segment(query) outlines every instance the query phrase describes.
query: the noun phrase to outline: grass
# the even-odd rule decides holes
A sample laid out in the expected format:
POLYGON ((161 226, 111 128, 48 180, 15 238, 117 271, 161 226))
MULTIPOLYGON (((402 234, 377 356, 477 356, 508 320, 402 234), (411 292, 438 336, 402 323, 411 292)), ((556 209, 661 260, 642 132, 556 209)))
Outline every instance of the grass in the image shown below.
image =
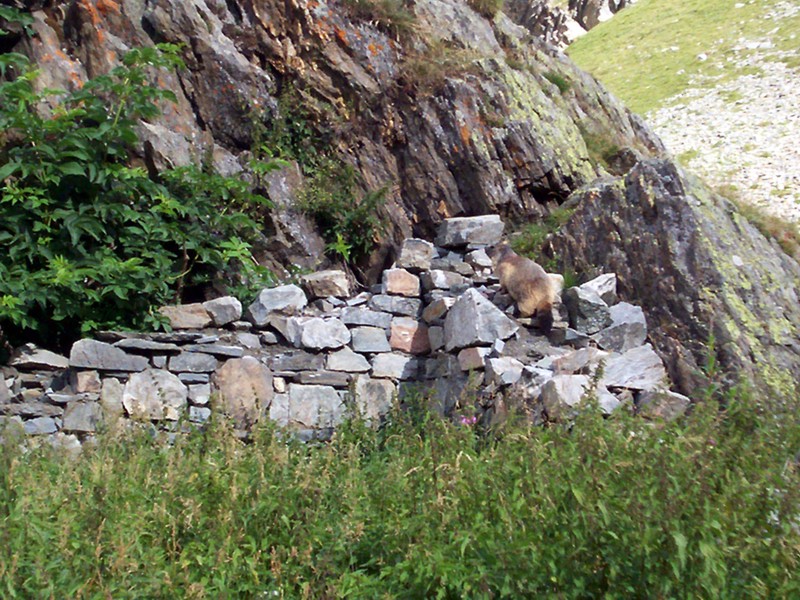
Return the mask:
POLYGON ((797 54, 800 50, 800 36, 795 35, 800 28, 800 13, 780 19, 766 19, 765 14, 776 6, 775 0, 752 0, 746 3, 739 0, 641 0, 632 6, 620 12, 612 19, 597 26, 570 46, 568 53, 580 67, 592 73, 635 112, 645 113, 661 106, 674 96, 690 87, 715 84, 720 80, 731 79, 748 71, 745 67, 737 66, 737 59, 760 50, 735 49, 745 40, 772 39, 777 58, 790 64, 797 61, 797 54), (706 61, 698 59, 701 54, 707 55, 706 61))
POLYGON ((710 401, 684 420, 656 425, 621 411, 607 421, 590 404, 572 427, 533 428, 513 419, 491 434, 431 417, 421 409, 395 412, 390 423, 378 433, 352 421, 326 445, 304 445, 282 439, 273 429, 260 430, 251 444, 243 445, 224 424, 216 423, 206 434, 183 438, 169 449, 145 433, 104 441, 73 459, 44 448, 24 454, 11 442, 0 448, 0 583, 3 598, 379 598, 797 597, 800 539, 797 520, 800 480, 794 457, 800 448, 800 425, 796 411, 770 412, 743 394, 730 399, 724 412, 710 401))

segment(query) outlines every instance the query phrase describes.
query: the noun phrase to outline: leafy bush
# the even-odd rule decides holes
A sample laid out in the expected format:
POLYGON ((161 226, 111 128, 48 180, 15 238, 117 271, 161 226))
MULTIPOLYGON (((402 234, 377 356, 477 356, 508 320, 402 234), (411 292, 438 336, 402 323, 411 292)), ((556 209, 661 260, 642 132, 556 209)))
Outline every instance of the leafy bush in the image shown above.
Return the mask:
POLYGON ((210 280, 228 268, 244 268, 250 280, 265 275, 252 264, 246 239, 255 233, 255 224, 241 209, 267 200, 248 192, 247 184, 193 167, 164 172, 159 182, 150 178, 144 168, 131 166, 131 150, 138 141, 135 127, 138 119, 150 119, 158 115, 157 101, 173 99, 172 93, 147 83, 147 69, 180 67, 176 46, 134 49, 124 57, 122 66, 90 81, 77 91, 34 91, 35 76, 24 56, 12 53, 0 55, 0 70, 20 75, 0 84, 0 222, 0 323, 9 337, 68 343, 81 332, 102 328, 154 326, 158 321, 152 307, 174 301, 189 286, 210 280))
POLYGON ((267 426, 245 447, 222 422, 166 450, 145 433, 120 440, 105 439, 73 460, 46 448, 24 454, 10 442, 0 452, 0 587, 5 597, 477 598, 788 598, 800 595, 800 474, 796 460, 800 445, 798 413, 790 407, 774 412, 740 394, 721 412, 709 401, 682 422, 649 423, 619 410, 609 421, 588 409, 572 427, 531 428, 513 420, 493 435, 480 436, 472 426, 455 425, 417 412, 397 412, 385 429, 376 433, 355 421, 341 428, 330 445, 313 446, 291 442, 267 426))

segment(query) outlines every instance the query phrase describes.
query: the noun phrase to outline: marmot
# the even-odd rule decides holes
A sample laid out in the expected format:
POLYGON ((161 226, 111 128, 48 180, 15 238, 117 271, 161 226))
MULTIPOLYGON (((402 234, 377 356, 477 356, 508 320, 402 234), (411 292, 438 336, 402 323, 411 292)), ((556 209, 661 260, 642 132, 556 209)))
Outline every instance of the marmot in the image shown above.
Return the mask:
POLYGON ((516 302, 520 316, 527 317, 538 315, 542 316, 549 315, 563 284, 563 278, 555 275, 550 275, 537 263, 514 252, 508 243, 504 242, 492 249, 491 254, 495 274, 499 279, 501 285, 516 302))

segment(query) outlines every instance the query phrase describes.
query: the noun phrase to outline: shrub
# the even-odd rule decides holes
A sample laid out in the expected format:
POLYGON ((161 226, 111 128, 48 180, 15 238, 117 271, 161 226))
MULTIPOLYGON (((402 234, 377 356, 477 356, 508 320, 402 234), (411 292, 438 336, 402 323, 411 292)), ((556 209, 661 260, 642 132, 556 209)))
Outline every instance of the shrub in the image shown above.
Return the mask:
POLYGON ((135 128, 138 119, 151 119, 158 114, 157 101, 173 99, 172 92, 147 84, 146 69, 180 67, 176 46, 134 49, 125 56, 122 65, 73 92, 34 90, 35 73, 21 54, 0 54, 0 70, 20 73, 16 78, 0 83, 0 249, 0 325, 15 342, 19 339, 69 343, 81 332, 110 327, 152 327, 160 322, 152 308, 178 299, 187 287, 203 283, 234 267, 245 268, 250 279, 265 275, 255 270, 246 240, 257 231, 254 222, 242 211, 251 205, 267 203, 263 197, 249 193, 246 183, 192 167, 164 172, 159 180, 151 179, 144 168, 130 166, 131 152, 138 140, 135 128))
POLYGON ((566 598, 788 598, 799 596, 800 480, 796 457, 800 447, 800 424, 796 410, 770 411, 743 392, 730 398, 724 411, 709 401, 681 422, 649 423, 620 410, 606 421, 594 410, 585 410, 572 427, 531 428, 513 418, 496 434, 482 437, 473 426, 452 424, 416 411, 397 411, 383 430, 375 432, 356 420, 340 428, 329 445, 302 445, 265 426, 246 447, 224 423, 214 422, 208 432, 183 438, 167 450, 145 432, 122 439, 106 439, 73 460, 46 447, 23 454, 14 443, 0 449, 0 584, 6 597, 32 597, 523 598, 553 597, 566 598))

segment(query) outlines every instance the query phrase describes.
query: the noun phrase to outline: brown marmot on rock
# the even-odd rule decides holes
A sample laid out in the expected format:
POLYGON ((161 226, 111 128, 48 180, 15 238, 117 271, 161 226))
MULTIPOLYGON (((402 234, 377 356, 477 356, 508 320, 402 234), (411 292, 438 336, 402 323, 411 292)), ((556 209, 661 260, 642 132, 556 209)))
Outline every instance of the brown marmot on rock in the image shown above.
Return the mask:
POLYGON ((520 317, 543 316, 549 315, 563 284, 563 277, 556 275, 549 275, 539 264, 514 252, 508 243, 504 242, 493 248, 490 252, 493 264, 495 276, 499 278, 501 286, 507 291, 517 304, 520 317))

